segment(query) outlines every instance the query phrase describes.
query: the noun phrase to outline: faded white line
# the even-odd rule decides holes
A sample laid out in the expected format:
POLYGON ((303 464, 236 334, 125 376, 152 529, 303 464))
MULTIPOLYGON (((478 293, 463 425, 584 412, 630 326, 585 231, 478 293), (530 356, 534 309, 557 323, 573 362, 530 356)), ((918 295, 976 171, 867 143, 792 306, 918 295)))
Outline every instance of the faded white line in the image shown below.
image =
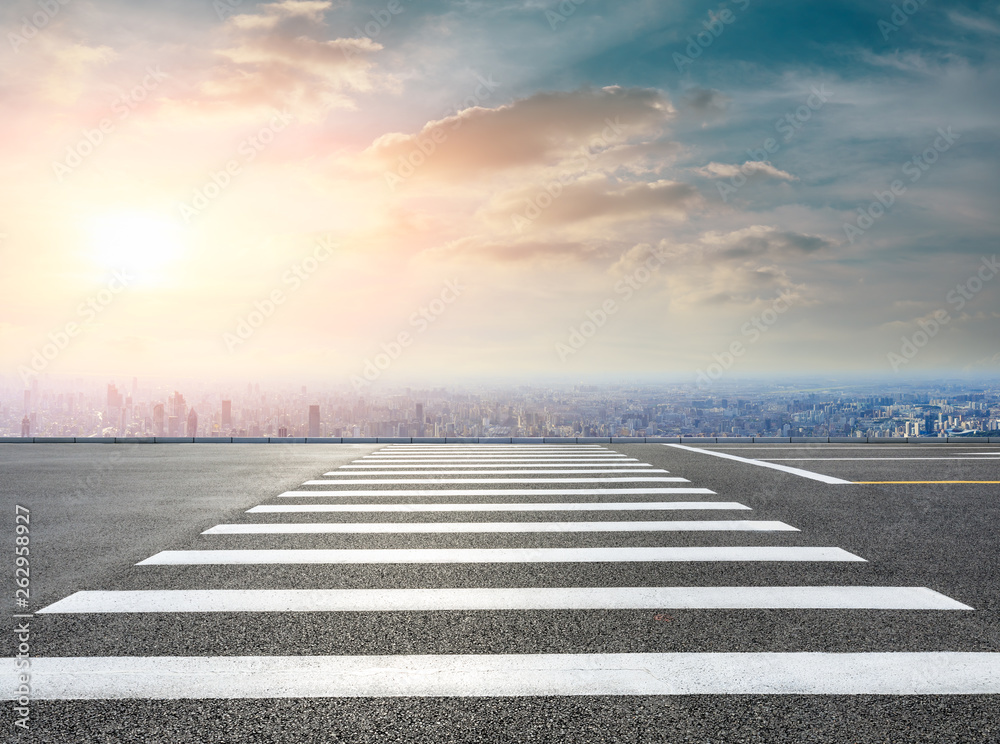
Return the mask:
POLYGON ((775 464, 757 459, 742 458, 731 454, 677 444, 665 444, 665 446, 736 461, 743 463, 776 470, 829 484, 852 484, 849 481, 801 469, 775 464))
POLYGON ((371 512, 375 513, 446 512, 530 512, 573 511, 639 511, 678 510, 751 510, 750 507, 734 502, 592 502, 576 503, 554 502, 504 503, 407 504, 295 504, 261 505, 249 509, 246 513, 296 513, 301 512, 360 513, 371 512))
POLYGON ((862 558, 836 547, 668 547, 646 548, 626 547, 622 548, 543 548, 521 549, 355 549, 225 550, 161 551, 135 565, 248 565, 271 564, 421 564, 482 563, 578 563, 605 562, 769 562, 773 561, 806 562, 818 561, 843 562, 866 562, 862 558))
POLYGON ((542 445, 530 444, 525 445, 513 444, 479 445, 475 444, 465 445, 452 444, 438 445, 404 444, 394 444, 381 448, 376 452, 405 451, 441 451, 448 452, 469 451, 473 452, 492 451, 521 451, 540 452, 563 451, 606 452, 613 451, 609 447, 600 445, 570 444, 559 445, 555 444, 546 444, 542 445))
POLYGON ((434 484, 438 483, 451 484, 500 483, 604 483, 627 482, 659 482, 690 483, 687 479, 670 476, 660 477, 604 477, 582 478, 429 478, 419 479, 407 478, 344 480, 306 480, 302 485, 312 486, 316 485, 369 484, 434 484))
POLYGON ((648 469, 640 471, 632 470, 605 469, 583 470, 536 470, 506 469, 504 470, 447 470, 443 471, 421 470, 399 471, 378 470, 372 471, 334 471, 323 473, 324 477, 364 476, 439 475, 555 475, 594 474, 603 475, 608 474, 633 475, 651 473, 666 474, 670 471, 662 469, 648 469))
POLYGON ((554 496, 632 494, 701 494, 714 495, 716 492, 703 488, 673 487, 661 487, 657 488, 608 488, 586 489, 538 488, 528 489, 442 489, 398 490, 371 490, 367 489, 308 491, 289 491, 279 494, 278 498, 289 498, 312 497, 319 498, 335 496, 346 497, 393 496, 490 496, 498 495, 519 496, 531 495, 554 496))
POLYGON ((90 613, 295 612, 381 612, 404 611, 698 609, 851 609, 956 611, 974 609, 925 587, 805 586, 754 587, 688 587, 504 588, 329 590, 179 590, 81 591, 36 612, 43 614, 90 613))
POLYGON ((243 534, 418 534, 457 533, 580 533, 603 532, 716 532, 720 531, 747 532, 789 532, 798 530, 780 521, 730 520, 676 520, 672 521, 638 521, 624 522, 602 521, 568 522, 449 522, 345 523, 265 523, 221 524, 204 531, 202 535, 243 534))
MULTIPOLYGON (((804 653, 693 653, 434 655, 357 656, 35 657, 30 664, 33 700, 101 699, 230 699, 378 697, 501 697, 524 696, 795 694, 806 695, 979 695, 1000 693, 1000 653, 978 652, 804 653)), ((2 677, 6 700, 14 699, 19 677, 14 658, 5 660, 2 677)))
POLYGON ((557 457, 553 456, 535 457, 501 457, 487 456, 465 457, 456 456, 428 457, 400 456, 402 457, 366 457, 353 460, 357 463, 386 463, 390 462, 403 463, 467 463, 471 464, 538 463, 558 462, 569 463, 614 464, 621 462, 636 461, 636 458, 616 457, 593 458, 577 456, 557 457))
MULTIPOLYGON (((343 469, 377 468, 381 469, 400 468, 418 468, 426 470, 440 468, 466 468, 470 472, 479 472, 484 468, 495 468, 504 467, 511 470, 534 467, 535 463, 501 463, 479 464, 451 463, 389 464, 363 463, 361 464, 347 464, 339 467, 343 469)), ((541 467, 550 468, 605 468, 609 465, 605 463, 589 463, 583 462, 562 464, 558 463, 543 463, 541 467)), ((612 467, 619 468, 638 468, 643 469, 652 467, 649 463, 627 462, 615 462, 612 467)))

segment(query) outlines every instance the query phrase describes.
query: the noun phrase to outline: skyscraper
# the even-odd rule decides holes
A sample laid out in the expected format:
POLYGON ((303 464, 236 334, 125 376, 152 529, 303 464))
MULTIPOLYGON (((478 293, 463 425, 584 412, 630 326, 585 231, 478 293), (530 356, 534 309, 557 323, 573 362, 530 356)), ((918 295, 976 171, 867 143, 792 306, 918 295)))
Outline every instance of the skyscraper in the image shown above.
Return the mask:
POLYGON ((197 437, 198 416, 195 409, 192 407, 187 417, 186 437, 197 437))
POLYGON ((309 405, 309 420, 308 437, 320 437, 320 409, 319 405, 309 405))
POLYGON ((21 437, 30 437, 31 423, 29 417, 25 415, 21 423, 21 437))
POLYGON ((223 433, 230 431, 232 427, 232 400, 221 400, 221 425, 223 433))
POLYGON ((154 404, 153 411, 153 426, 154 436, 165 436, 164 426, 165 422, 164 413, 164 406, 162 403, 154 404))

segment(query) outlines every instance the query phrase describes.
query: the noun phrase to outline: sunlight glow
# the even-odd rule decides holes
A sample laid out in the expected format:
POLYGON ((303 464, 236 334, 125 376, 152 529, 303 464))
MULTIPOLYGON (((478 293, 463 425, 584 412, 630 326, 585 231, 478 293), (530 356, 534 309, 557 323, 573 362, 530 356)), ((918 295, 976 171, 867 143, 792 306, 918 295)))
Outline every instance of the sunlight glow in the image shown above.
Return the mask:
POLYGON ((150 272, 161 268, 167 263, 177 259, 184 250, 182 231, 171 219, 151 213, 135 212, 120 212, 94 217, 89 227, 90 239, 94 260, 107 268, 128 268, 141 272, 150 272))

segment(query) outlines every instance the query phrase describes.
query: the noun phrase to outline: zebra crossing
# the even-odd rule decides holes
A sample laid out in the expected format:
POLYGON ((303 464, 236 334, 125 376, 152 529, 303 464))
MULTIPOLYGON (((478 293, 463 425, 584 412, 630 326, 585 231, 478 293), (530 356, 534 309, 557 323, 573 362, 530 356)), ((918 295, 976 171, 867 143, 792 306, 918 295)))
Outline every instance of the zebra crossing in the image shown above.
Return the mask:
MULTIPOLYGON (((338 571, 340 567, 442 565, 495 567, 590 563, 612 583, 618 568, 631 564, 717 567, 725 564, 864 565, 867 560, 838 546, 787 543, 789 536, 809 537, 791 523, 747 518, 754 509, 650 464, 598 445, 400 445, 386 446, 262 504, 249 508, 247 521, 214 525, 202 532, 202 541, 235 539, 252 546, 160 551, 139 562, 134 571, 220 566, 229 571, 283 566, 338 571), (316 540, 378 538, 390 547, 288 547, 309 536, 316 540), (526 539, 532 534, 538 545, 458 547, 455 540, 526 539), (681 535, 700 535, 719 544, 671 545, 681 535), (421 548, 397 541, 416 537, 444 543, 421 548), (621 540, 644 536, 663 545, 621 545, 621 540), (366 521, 366 515, 396 515, 393 521, 366 521), (739 545, 740 534, 768 544, 739 545), (665 519, 663 512, 682 512, 679 519, 665 519), (627 521, 615 518, 616 511, 633 515, 627 521), (339 514, 336 521, 314 521, 339 514)), ((1000 654, 952 652, 705 652, 299 655, 290 647, 287 655, 41 657, 33 660, 34 695, 41 700, 225 698, 742 694, 969 694, 1000 692, 1000 654)), ((38 611, 42 615, 245 613, 259 617, 290 613, 335 613, 377 613, 426 612, 657 610, 900 610, 922 612, 972 611, 969 606, 922 586, 815 585, 731 586, 507 586, 500 580, 473 587, 283 588, 174 588, 77 592, 38 611)))

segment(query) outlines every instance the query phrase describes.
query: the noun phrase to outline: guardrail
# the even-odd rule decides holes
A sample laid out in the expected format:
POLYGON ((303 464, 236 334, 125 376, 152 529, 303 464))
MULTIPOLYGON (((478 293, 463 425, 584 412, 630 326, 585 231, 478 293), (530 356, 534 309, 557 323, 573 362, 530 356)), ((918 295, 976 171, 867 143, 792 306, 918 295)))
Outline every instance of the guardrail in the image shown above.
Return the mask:
POLYGON ((707 444, 796 443, 877 444, 956 444, 1000 444, 1000 437, 959 436, 955 437, 682 437, 370 437, 186 437, 0 437, 0 444, 174 444, 182 443, 209 444, 421 444, 634 444, 638 443, 703 445, 707 444))

